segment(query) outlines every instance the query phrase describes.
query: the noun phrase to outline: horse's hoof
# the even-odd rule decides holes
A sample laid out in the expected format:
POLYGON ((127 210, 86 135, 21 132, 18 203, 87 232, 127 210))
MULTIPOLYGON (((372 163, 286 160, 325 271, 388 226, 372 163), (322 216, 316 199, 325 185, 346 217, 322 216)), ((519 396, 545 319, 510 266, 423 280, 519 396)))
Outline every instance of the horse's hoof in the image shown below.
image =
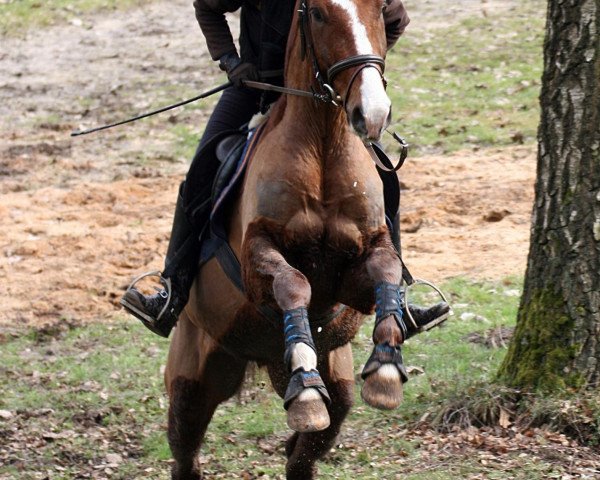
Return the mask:
POLYGON ((391 410, 397 408, 401 403, 403 399, 403 382, 398 368, 392 364, 384 364, 375 371, 367 376, 363 385, 361 392, 362 399, 369 405, 375 408, 385 410, 391 410))
POLYGON ((302 392, 289 406, 287 412, 287 424, 289 428, 297 432, 302 433, 314 432, 323 430, 329 427, 330 423, 329 414, 320 394, 313 388, 309 388, 302 392))

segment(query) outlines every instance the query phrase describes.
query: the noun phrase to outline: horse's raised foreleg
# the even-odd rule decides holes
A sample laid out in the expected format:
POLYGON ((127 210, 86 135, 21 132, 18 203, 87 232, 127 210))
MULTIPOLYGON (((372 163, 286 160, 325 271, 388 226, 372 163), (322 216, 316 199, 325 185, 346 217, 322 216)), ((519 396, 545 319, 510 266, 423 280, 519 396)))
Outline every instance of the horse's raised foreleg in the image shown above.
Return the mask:
POLYGON ((406 336, 406 327, 404 323, 402 312, 403 294, 400 288, 402 276, 402 263, 391 242, 387 228, 383 227, 380 233, 373 238, 365 262, 347 275, 341 288, 352 298, 340 300, 362 311, 368 311, 368 307, 375 299, 376 317, 373 335, 374 349, 362 373, 364 381, 361 394, 364 401, 375 408, 386 409, 396 408, 401 402, 403 397, 402 385, 407 379, 401 353, 401 346, 406 336), (357 292, 355 296, 351 292, 357 292))
POLYGON ((165 381, 170 400, 168 422, 168 440, 175 462, 172 468, 172 480, 198 480, 202 478, 200 468, 196 463, 199 450, 207 427, 217 406, 236 392, 243 381, 246 362, 221 350, 208 335, 192 325, 184 311, 181 316, 171 344, 165 375, 165 381))
POLYGON ((249 298, 257 304, 265 303, 274 298, 277 304, 283 312, 283 324, 285 343, 285 351, 284 360, 286 368, 292 373, 284 399, 284 405, 287 411, 287 422, 289 427, 300 432, 309 432, 323 430, 329 426, 329 417, 326 406, 329 401, 328 393, 317 370, 317 357, 307 313, 311 295, 311 288, 307 279, 301 272, 289 265, 271 238, 268 226, 258 221, 251 224, 246 232, 243 249, 243 269, 244 281, 249 298))
MULTIPOLYGON (((286 454, 288 458, 286 470, 288 480, 310 480, 314 477, 315 462, 324 456, 334 444, 336 436, 339 434, 342 423, 353 403, 353 391, 354 381, 352 353, 350 343, 330 352, 325 365, 319 369, 325 373, 323 377, 332 400, 328 410, 331 421, 330 426, 323 431, 308 433, 295 433, 286 441, 286 454)), ((280 384, 285 376, 280 372, 274 372, 271 368, 269 371, 274 387, 280 391, 286 387, 280 384)))

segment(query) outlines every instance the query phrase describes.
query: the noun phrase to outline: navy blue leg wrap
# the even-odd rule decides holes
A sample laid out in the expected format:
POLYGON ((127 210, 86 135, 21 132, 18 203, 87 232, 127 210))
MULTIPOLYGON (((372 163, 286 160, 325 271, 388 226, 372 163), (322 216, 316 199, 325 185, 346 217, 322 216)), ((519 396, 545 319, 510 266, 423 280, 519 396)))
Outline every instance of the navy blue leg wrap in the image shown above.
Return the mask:
MULTIPOLYGON (((316 355, 316 348, 312 336, 306 308, 302 307, 295 309, 284 311, 284 329, 285 345, 284 362, 290 372, 292 367, 291 362, 293 346, 298 343, 304 343, 314 350, 316 355)), ((329 405, 331 401, 323 381, 318 371, 314 369, 307 371, 302 367, 293 371, 284 398, 284 407, 287 411, 293 400, 297 398, 304 389, 309 388, 315 388, 320 394, 324 402, 329 405)))
POLYGON ((284 311, 284 326, 285 348, 284 360, 287 368, 291 370, 291 364, 292 346, 298 343, 305 343, 316 352, 316 348, 311 333, 307 310, 304 306, 298 308, 284 311))
POLYGON ((403 318, 404 297, 399 285, 387 282, 381 282, 375 285, 376 316, 375 327, 385 318, 390 315, 394 316, 397 324, 401 331, 404 339, 407 339, 407 328, 403 318))
POLYGON ((386 364, 392 364, 397 368, 400 374, 402 382, 405 383, 408 381, 408 373, 403 363, 403 359, 400 346, 393 347, 387 342, 386 342, 375 347, 362 372, 361 376, 364 380, 371 374, 378 370, 382 366, 386 364))

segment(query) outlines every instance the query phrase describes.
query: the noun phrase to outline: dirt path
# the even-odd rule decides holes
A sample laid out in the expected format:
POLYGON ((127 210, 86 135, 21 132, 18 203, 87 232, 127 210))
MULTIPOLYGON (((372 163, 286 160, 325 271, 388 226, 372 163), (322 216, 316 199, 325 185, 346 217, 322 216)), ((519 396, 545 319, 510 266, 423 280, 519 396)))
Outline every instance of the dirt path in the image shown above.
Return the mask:
MULTIPOLYGON (((132 276, 149 269, 160 269, 167 243, 176 188, 186 170, 188 159, 177 149, 175 128, 195 125, 199 134, 212 102, 99 135, 70 139, 70 130, 120 118, 208 89, 224 80, 210 60, 197 29, 189 0, 153 3, 140 9, 95 17, 73 17, 71 24, 28 33, 22 38, 3 38, 0 53, 0 199, 0 270, 3 280, 0 285, 0 324, 36 324, 67 318, 82 320, 112 318, 118 313, 117 300, 132 276)), ((403 199, 404 256, 414 275, 438 281, 455 276, 494 279, 523 274, 526 257, 535 162, 532 147, 411 159, 401 173, 406 188, 403 199)), ((413 20, 411 35, 426 35, 428 29, 468 16, 508 7, 506 2, 473 0, 456 5, 440 0, 429 0, 413 6, 407 1, 413 20)))
MULTIPOLYGON (((0 243, 3 255, 0 259, 0 271, 8 280, 0 314, 3 323, 48 321, 62 317, 87 319, 114 315, 118 297, 132 276, 145 270, 160 269, 169 234, 172 211, 179 175, 161 177, 130 179, 107 183, 82 182, 68 189, 52 187, 3 194, 0 216, 5 227, 0 233, 0 243)), ((530 149, 522 148, 495 152, 415 159, 405 166, 402 182, 409 188, 403 192, 403 245, 406 261, 415 275, 437 281, 454 276, 493 279, 522 274, 527 250, 534 158, 530 149)))

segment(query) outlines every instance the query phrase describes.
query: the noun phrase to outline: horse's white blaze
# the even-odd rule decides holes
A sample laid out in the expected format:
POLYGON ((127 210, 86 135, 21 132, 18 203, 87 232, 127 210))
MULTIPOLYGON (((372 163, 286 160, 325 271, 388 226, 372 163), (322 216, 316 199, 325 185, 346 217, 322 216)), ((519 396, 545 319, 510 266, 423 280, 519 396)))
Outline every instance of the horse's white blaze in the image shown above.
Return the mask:
POLYGON ((355 4, 350 0, 332 0, 333 4, 338 6, 345 10, 349 17, 352 30, 358 55, 374 53, 372 45, 368 37, 367 31, 364 25, 359 19, 355 4))
MULTIPOLYGON (((391 106, 391 102, 387 95, 380 75, 375 68, 365 68, 360 75, 360 91, 361 99, 360 103, 362 110, 369 132, 370 137, 380 135, 383 128, 387 125, 387 121, 391 106), (374 129, 378 131, 370 131, 374 129)), ((348 15, 356 49, 356 55, 374 54, 375 53, 367 32, 365 25, 361 22, 355 4, 350 0, 332 0, 333 4, 338 6, 344 10, 348 15)))
MULTIPOLYGON (((381 77, 378 71, 374 68, 367 68, 362 71, 360 90, 361 96, 361 103, 367 126, 371 124, 381 125, 381 129, 386 126, 391 106, 391 102, 385 91, 381 77)), ((368 133, 381 134, 381 131, 368 133)))

